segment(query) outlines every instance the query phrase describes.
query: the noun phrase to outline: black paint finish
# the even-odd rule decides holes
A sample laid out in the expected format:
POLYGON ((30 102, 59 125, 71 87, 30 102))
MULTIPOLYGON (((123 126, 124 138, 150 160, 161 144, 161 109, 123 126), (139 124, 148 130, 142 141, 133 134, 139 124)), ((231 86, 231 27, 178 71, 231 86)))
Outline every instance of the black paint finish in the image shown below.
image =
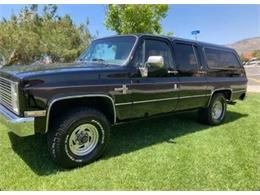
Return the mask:
MULTIPOLYGON (((134 49, 126 66, 110 65, 101 65, 86 63, 58 64, 34 66, 18 66, 1 69, 0 76, 19 82, 19 94, 22 117, 24 111, 41 110, 48 110, 52 101, 58 98, 78 95, 95 94, 107 95, 113 99, 116 111, 117 122, 145 116, 184 110, 201 108, 207 106, 211 96, 215 90, 224 90, 233 91, 230 100, 234 101, 246 93, 247 80, 243 66, 236 69, 209 69, 206 63, 203 51, 203 47, 213 47, 217 49, 223 48, 215 45, 168 37, 145 35, 136 35, 137 39, 137 45, 139 41, 149 38, 168 41, 174 55, 174 46, 176 42, 182 42, 191 44, 196 46, 198 50, 197 57, 199 64, 198 69, 193 71, 180 71, 176 66, 172 68, 158 70, 150 68, 149 70, 148 77, 142 77, 138 68, 132 65, 132 60, 136 50, 134 49), (122 91, 114 90, 117 88, 122 88, 123 84, 127 89, 125 95, 122 91), (167 71, 177 71, 175 75, 167 71)), ((42 127, 46 124, 46 118, 41 116, 41 120, 38 120, 42 127)), ((234 53, 237 57, 236 53, 233 49, 225 48, 224 49, 234 53)))

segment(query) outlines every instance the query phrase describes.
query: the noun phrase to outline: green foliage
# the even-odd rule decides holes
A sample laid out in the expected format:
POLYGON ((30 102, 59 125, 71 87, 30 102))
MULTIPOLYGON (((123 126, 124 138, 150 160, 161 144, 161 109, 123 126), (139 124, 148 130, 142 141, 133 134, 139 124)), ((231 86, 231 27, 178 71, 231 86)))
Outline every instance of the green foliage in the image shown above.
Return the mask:
POLYGON ((9 64, 24 63, 22 64, 30 63, 40 58, 45 54, 49 55, 54 61, 62 61, 69 62, 74 60, 90 42, 92 38, 87 28, 88 22, 84 26, 83 24, 78 27, 74 25, 70 15, 61 16, 63 17, 57 15, 57 11, 58 7, 55 5, 48 5, 44 6, 43 13, 42 15, 39 14, 38 5, 31 5, 33 6, 23 8, 17 16, 13 14, 9 20, 3 19, 0 23, 0 52, 7 62, 9 64))
POLYGON ((259 58, 260 60, 260 50, 257 50, 253 52, 253 57, 259 58))
POLYGON ((143 5, 132 4, 128 5, 108 5, 107 10, 107 14, 105 24, 107 28, 117 32, 119 34, 141 33, 145 33, 158 34, 162 33, 162 28, 160 22, 165 17, 169 7, 168 5, 149 5, 147 4, 143 5))
POLYGON ((170 37, 174 35, 174 32, 170 31, 172 32, 163 33, 164 35, 169 36, 170 36, 170 37))

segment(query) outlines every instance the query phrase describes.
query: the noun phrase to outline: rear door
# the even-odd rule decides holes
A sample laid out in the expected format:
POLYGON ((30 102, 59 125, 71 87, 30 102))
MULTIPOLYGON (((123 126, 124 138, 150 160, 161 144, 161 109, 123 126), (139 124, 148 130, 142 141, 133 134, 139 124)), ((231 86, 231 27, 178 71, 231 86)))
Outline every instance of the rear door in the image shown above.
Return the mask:
POLYGON ((206 71, 204 66, 202 65, 201 58, 201 52, 198 44, 193 43, 178 41, 174 41, 174 57, 178 73, 177 75, 179 79, 179 86, 180 94, 179 101, 177 106, 177 110, 185 110, 192 109, 200 107, 204 107, 208 101, 210 95, 207 91, 206 71))

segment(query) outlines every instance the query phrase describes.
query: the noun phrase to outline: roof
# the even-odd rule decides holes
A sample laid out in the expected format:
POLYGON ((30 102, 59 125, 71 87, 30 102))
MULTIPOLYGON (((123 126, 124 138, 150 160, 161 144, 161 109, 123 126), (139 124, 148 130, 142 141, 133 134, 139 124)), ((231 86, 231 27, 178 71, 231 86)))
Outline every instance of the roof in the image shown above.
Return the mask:
POLYGON ((198 44, 198 45, 206 47, 212 47, 222 49, 233 51, 235 51, 234 49, 223 45, 220 45, 211 43, 203 42, 195 40, 181 38, 177 37, 173 37, 164 35, 158 35, 142 33, 138 33, 134 34, 130 34, 120 35, 116 35, 107 37, 103 37, 106 38, 122 36, 134 36, 139 37, 146 36, 157 37, 167 39, 171 41, 175 41, 174 40, 186 42, 198 44))

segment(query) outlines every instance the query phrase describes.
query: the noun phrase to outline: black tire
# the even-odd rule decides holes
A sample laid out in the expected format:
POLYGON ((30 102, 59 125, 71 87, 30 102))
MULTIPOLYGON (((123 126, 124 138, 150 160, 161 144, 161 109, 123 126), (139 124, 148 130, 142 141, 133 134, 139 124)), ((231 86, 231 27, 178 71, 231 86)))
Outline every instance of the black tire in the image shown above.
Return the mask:
POLYGON ((92 162, 98 159, 104 152, 108 144, 110 135, 110 124, 107 119, 102 113, 97 110, 89 108, 78 108, 68 112, 68 113, 58 119, 55 124, 53 124, 50 131, 47 136, 48 142, 48 146, 51 156, 56 163, 61 166, 65 168, 71 168, 83 166, 92 162), (92 146, 90 150, 84 153, 82 153, 80 144, 85 143, 83 148, 93 141, 93 144, 87 147, 92 146), (78 127, 81 130, 77 130, 78 127), (76 139, 73 140, 74 136, 76 139), (92 129, 91 131, 88 129, 92 129))
POLYGON ((199 114, 199 121, 206 124, 213 125, 217 125, 221 124, 224 120, 226 112, 227 106, 226 99, 224 95, 225 94, 220 93, 215 93, 211 99, 209 107, 205 108, 200 110, 198 114, 199 114), (214 114, 214 105, 216 105, 216 104, 220 105, 220 103, 222 108, 220 116, 219 117, 215 117, 215 116, 219 116, 214 114))

